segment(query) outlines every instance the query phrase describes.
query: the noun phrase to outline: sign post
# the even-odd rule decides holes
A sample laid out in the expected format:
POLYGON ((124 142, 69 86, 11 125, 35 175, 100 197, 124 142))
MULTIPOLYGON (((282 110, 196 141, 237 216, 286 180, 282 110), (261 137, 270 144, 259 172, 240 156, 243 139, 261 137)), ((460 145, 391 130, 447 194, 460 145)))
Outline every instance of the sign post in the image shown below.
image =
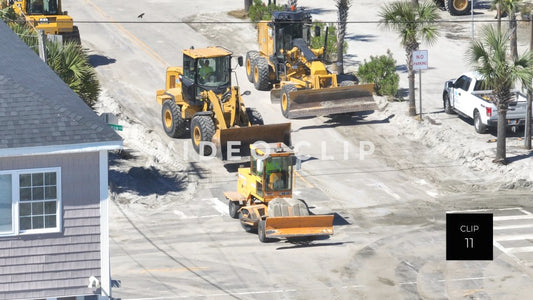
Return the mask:
POLYGON ((422 70, 424 70, 428 69, 428 51, 426 50, 415 50, 417 51, 413 51, 413 70, 418 71, 419 73, 419 99, 420 119, 422 122, 422 83, 421 76, 422 70))

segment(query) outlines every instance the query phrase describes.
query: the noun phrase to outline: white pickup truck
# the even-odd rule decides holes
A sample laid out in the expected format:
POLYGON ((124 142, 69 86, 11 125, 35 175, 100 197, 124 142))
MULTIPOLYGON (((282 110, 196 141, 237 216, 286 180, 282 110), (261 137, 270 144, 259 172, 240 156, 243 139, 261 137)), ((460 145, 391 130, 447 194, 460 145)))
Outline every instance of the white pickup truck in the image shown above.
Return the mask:
MULTIPOLYGON (((451 114, 455 112, 469 118, 474 120, 474 126, 477 133, 485 133, 488 127, 496 127, 497 123, 497 106, 490 100, 494 98, 490 90, 483 90, 482 77, 478 72, 470 72, 462 75, 457 79, 446 81, 443 93, 443 105, 446 113, 451 114)), ((517 91, 513 91, 513 100, 509 105, 507 113, 507 126, 514 130, 525 125, 526 109, 527 100, 525 96, 517 91)))

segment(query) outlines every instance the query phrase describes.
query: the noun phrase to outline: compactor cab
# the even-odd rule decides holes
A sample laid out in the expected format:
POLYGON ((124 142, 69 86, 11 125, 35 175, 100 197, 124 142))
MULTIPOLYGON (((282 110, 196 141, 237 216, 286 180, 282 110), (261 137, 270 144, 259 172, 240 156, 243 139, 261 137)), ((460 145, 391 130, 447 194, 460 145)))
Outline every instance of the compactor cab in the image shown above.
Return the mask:
MULTIPOLYGON (((290 123, 265 125, 261 115, 257 110, 245 107, 242 95, 246 95, 250 92, 240 93, 239 87, 232 86, 231 77, 233 72, 232 65, 232 52, 222 47, 209 47, 205 48, 183 50, 183 67, 168 67, 166 73, 166 89, 156 91, 156 101, 162 105, 162 123, 165 131, 171 138, 184 137, 189 130, 194 150, 204 156, 217 156, 223 159, 230 159, 229 154, 236 157, 249 155, 249 145, 256 141, 262 141, 271 142, 280 140, 290 144, 290 123)), ((242 57, 237 57, 238 64, 242 66, 242 57)))
POLYGON ((333 215, 311 215, 305 202, 291 197, 294 183, 294 172, 293 167, 295 160, 294 152, 287 146, 282 143, 260 143, 251 145, 251 159, 249 168, 239 168, 238 173, 237 191, 224 193, 228 201, 229 213, 232 218, 239 218, 242 226, 248 232, 257 231, 260 242, 266 242, 273 238, 286 238, 328 235, 333 234, 333 215))
POLYGON ((16 13, 22 17, 33 27, 38 30, 43 30, 45 34, 58 37, 64 42, 74 42, 80 44, 81 42, 78 27, 74 26, 72 17, 68 16, 67 12, 62 10, 61 0, 7 0, 9 5, 11 5, 16 13))

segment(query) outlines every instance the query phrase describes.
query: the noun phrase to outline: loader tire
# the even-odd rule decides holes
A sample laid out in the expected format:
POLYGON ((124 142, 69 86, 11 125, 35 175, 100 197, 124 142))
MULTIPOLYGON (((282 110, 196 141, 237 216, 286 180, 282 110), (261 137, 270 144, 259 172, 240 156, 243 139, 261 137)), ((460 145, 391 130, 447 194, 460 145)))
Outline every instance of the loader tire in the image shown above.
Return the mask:
POLYGON ((245 231, 251 233, 255 232, 257 228, 255 228, 252 226, 243 222, 242 220, 243 218, 243 211, 242 209, 239 213, 239 218, 241 226, 245 231))
POLYGON ((253 108, 246 108, 246 112, 250 123, 252 125, 264 125, 264 121, 262 116, 257 109, 253 108))
POLYGON ((182 137, 186 131, 186 123, 181 114, 181 110, 179 106, 171 99, 164 102, 162 106, 162 123, 166 134, 171 137, 174 138, 182 137))
POLYGON ((229 200, 228 206, 229 210, 229 214, 231 218, 236 219, 239 217, 239 206, 236 202, 229 200))
POLYGON ((267 238, 266 235, 266 230, 265 226, 266 222, 265 220, 260 220, 258 226, 258 237, 260 242, 265 243, 273 242, 274 240, 275 239, 267 238))
POLYGON ((215 132, 215 127, 213 119, 210 116, 201 115, 193 117, 191 124, 191 138, 194 150, 201 155, 208 156, 212 154, 213 149, 210 144, 212 139, 215 132))
POLYGON ((453 16, 464 15, 469 14, 471 11, 471 1, 469 0, 446 0, 444 1, 446 10, 453 16))
POLYGON ((245 68, 247 77, 249 81, 249 82, 254 83, 254 78, 253 71, 255 66, 255 62, 258 57, 260 56, 258 51, 248 51, 246 55, 245 64, 245 68))
POLYGON ((290 107, 291 103, 290 94, 292 92, 297 91, 297 88, 293 85, 287 84, 282 87, 281 92, 281 99, 280 104, 282 113, 285 118, 289 118, 290 107))
POLYGON ((256 89, 262 91, 266 91, 270 90, 269 73, 269 66, 267 60, 263 57, 259 57, 255 59, 254 72, 253 71, 254 80, 254 85, 256 89))

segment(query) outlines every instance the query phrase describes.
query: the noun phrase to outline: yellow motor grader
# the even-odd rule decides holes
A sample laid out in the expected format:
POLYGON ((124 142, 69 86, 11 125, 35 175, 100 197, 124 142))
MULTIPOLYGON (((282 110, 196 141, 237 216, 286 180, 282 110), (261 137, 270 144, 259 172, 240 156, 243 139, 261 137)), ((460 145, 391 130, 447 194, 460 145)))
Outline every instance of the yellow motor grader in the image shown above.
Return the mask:
MULTIPOLYGON (((217 151, 216 156, 226 159, 230 151, 237 156, 247 156, 249 152, 249 145, 256 141, 272 142, 281 141, 290 144, 290 123, 264 125, 263 118, 257 110, 245 107, 242 95, 249 95, 249 91, 241 94, 238 86, 231 86, 232 63, 232 52, 222 47, 195 48, 183 50, 183 67, 168 67, 166 71, 166 89, 156 91, 156 101, 162 105, 162 125, 167 135, 175 138, 185 136, 189 128, 193 147, 200 155, 213 155, 212 151, 217 151)), ((242 56, 238 56, 238 64, 242 66, 242 56)))
POLYGON ((27 23, 37 30, 43 30, 45 34, 53 36, 61 36, 62 42, 67 42, 71 41, 80 44, 81 42, 78 27, 73 25, 73 19, 69 16, 67 12, 62 10, 61 0, 7 0, 7 3, 12 6, 15 12, 26 20, 27 23))
MULTIPOLYGON (((312 21, 310 13, 300 9, 273 12, 271 21, 261 21, 257 24, 259 51, 248 51, 245 63, 248 80, 259 90, 271 90, 271 98, 280 100, 282 114, 287 118, 295 118, 374 110, 378 108, 373 96, 373 84, 357 85, 355 76, 345 74, 341 76, 328 71, 323 61, 324 53, 324 47, 317 49, 311 49, 309 45, 311 34, 312 21)), ((315 27, 315 35, 320 35, 320 28, 315 27)))
POLYGON ((223 193, 228 200, 229 214, 232 218, 239 218, 242 226, 248 232, 257 231, 260 242, 267 242, 275 238, 286 238, 333 235, 333 215, 311 215, 305 202, 292 198, 293 180, 293 166, 295 159, 294 152, 286 145, 282 143, 256 143, 251 145, 250 168, 239 168, 238 175, 237 191, 223 193))

